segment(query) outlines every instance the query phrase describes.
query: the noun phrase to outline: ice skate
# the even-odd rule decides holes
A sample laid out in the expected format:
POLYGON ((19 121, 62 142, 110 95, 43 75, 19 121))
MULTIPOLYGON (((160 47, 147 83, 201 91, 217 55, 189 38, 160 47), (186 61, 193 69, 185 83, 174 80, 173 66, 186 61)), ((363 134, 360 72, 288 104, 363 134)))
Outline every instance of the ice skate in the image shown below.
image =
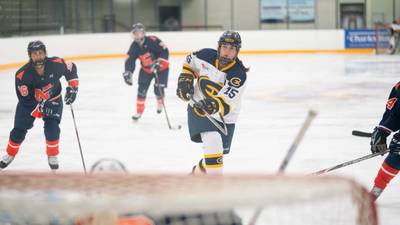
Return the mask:
POLYGON ((135 121, 137 121, 141 118, 142 114, 140 113, 136 113, 136 114, 132 116, 132 120, 135 121))
POLYGON ((6 156, 5 154, 0 162, 0 169, 4 169, 5 168, 13 161, 15 157, 13 156, 8 155, 10 154, 6 154, 6 156))
POLYGON ((379 196, 380 196, 383 191, 384 190, 375 186, 371 189, 370 193, 373 195, 375 201, 379 196))
POLYGON ((53 171, 58 169, 59 168, 58 157, 56 156, 48 156, 48 163, 50 167, 53 171))
POLYGON ((164 98, 162 97, 157 97, 157 112, 159 115, 162 111, 164 106, 164 98))
POLYGON ((190 175, 205 175, 207 174, 206 169, 204 166, 203 161, 203 159, 201 159, 197 164, 193 166, 191 171, 190 175))
POLYGON ((157 114, 160 114, 162 112, 163 108, 163 104, 162 103, 158 103, 157 106, 157 112, 156 110, 157 114))

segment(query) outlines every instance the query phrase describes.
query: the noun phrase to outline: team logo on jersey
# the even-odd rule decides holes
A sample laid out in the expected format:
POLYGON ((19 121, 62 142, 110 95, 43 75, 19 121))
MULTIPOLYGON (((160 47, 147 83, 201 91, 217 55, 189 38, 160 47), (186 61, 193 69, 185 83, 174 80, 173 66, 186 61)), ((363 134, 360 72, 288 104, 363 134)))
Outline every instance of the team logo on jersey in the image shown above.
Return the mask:
POLYGON ((48 100, 50 97, 50 89, 54 86, 51 83, 47 85, 41 89, 35 89, 35 100, 39 102, 44 100, 48 100))
POLYGON ((21 95, 21 96, 25 97, 28 96, 29 92, 28 87, 25 85, 21 85, 23 86, 18 86, 18 89, 21 95))
POLYGON ((222 157, 218 157, 216 160, 217 164, 223 164, 223 157, 221 156, 222 157))
POLYGON ((236 77, 232 78, 230 81, 230 85, 236 87, 240 87, 242 84, 242 82, 240 78, 236 77))
POLYGON ((143 67, 150 67, 153 62, 152 55, 148 52, 145 53, 139 56, 139 60, 140 60, 143 67))
POLYGON ((386 106, 388 110, 391 110, 394 106, 397 101, 397 98, 392 98, 388 100, 386 106))

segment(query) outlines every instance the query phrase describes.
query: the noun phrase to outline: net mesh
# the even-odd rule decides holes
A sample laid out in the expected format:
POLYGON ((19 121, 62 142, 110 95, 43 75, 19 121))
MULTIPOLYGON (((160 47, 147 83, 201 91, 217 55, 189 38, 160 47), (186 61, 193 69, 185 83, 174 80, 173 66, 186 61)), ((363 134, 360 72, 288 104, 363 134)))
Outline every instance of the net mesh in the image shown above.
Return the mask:
POLYGON ((337 177, 303 177, 244 175, 212 176, 110 174, 80 175, 76 174, 4 173, 0 175, 0 224, 109 224, 139 224, 143 225, 160 224, 208 224, 247 224, 250 218, 257 208, 264 208, 256 224, 338 224, 373 225, 377 224, 374 203, 367 191, 355 182, 337 177))

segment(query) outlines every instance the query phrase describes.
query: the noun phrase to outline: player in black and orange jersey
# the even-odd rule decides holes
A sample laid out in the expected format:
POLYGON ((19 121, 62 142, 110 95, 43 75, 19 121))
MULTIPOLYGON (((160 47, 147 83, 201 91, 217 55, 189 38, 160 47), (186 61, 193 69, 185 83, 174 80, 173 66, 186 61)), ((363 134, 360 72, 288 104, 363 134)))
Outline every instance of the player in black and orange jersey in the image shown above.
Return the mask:
POLYGON ((14 128, 11 130, 8 143, 5 154, 0 162, 0 168, 3 169, 9 165, 14 159, 19 150, 20 146, 24 140, 28 130, 31 129, 36 118, 42 118, 44 122, 44 132, 46 140, 46 151, 49 165, 52 170, 58 169, 59 165, 58 161, 60 129, 59 124, 61 120, 63 107, 63 102, 61 94, 62 88, 60 80, 64 75, 68 83, 68 87, 66 88, 65 103, 69 105, 73 103, 77 95, 79 82, 77 74, 77 69, 74 63, 69 63, 58 57, 47 57, 46 46, 40 41, 33 41, 28 44, 28 51, 29 61, 16 72, 15 79, 15 87, 18 100, 14 122, 14 128))
POLYGON ((370 141, 372 154, 373 153, 385 152, 388 148, 386 142, 387 142, 387 138, 392 132, 396 132, 390 142, 389 147, 390 151, 388 155, 385 159, 380 168, 378 173, 375 178, 373 187, 371 191, 375 198, 378 198, 383 191, 392 179, 399 173, 400 169, 400 133, 398 132, 400 129, 400 107, 399 103, 400 93, 400 81, 392 89, 389 95, 388 99, 386 103, 386 108, 381 120, 372 133, 371 142, 370 141))
POLYGON ((143 24, 137 23, 132 26, 132 34, 134 39, 127 54, 129 56, 125 62, 125 71, 123 75, 124 80, 128 85, 132 85, 132 73, 134 72, 136 60, 139 59, 141 64, 138 80, 138 86, 136 106, 136 114, 131 118, 134 120, 138 120, 142 115, 144 111, 146 98, 148 89, 152 80, 155 76, 154 72, 157 72, 158 78, 154 84, 154 92, 157 98, 157 113, 161 113, 164 102, 164 90, 167 86, 168 82, 169 62, 168 63, 169 52, 167 46, 157 37, 152 35, 146 36, 143 24))

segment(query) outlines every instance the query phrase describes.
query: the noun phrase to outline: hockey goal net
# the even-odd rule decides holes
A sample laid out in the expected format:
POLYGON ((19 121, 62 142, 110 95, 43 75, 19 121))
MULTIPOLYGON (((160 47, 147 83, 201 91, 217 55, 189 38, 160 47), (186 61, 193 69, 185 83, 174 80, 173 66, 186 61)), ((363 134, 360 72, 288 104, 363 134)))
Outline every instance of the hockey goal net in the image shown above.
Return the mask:
POLYGON ((246 225, 256 209, 262 207, 263 211, 256 224, 265 225, 278 224, 329 225, 377 225, 375 206, 371 197, 365 189, 355 182, 344 178, 308 176, 297 177, 250 175, 205 176, 167 175, 117 175, 111 174, 91 175, 65 174, 11 173, 5 172, 0 175, 0 224, 70 224, 91 225, 95 224, 114 225, 159 225, 163 224, 190 225, 246 225))
POLYGON ((375 50, 376 54, 395 54, 397 46, 398 34, 394 35, 393 31, 388 24, 379 23, 375 25, 375 40, 376 38, 375 46, 375 50))

